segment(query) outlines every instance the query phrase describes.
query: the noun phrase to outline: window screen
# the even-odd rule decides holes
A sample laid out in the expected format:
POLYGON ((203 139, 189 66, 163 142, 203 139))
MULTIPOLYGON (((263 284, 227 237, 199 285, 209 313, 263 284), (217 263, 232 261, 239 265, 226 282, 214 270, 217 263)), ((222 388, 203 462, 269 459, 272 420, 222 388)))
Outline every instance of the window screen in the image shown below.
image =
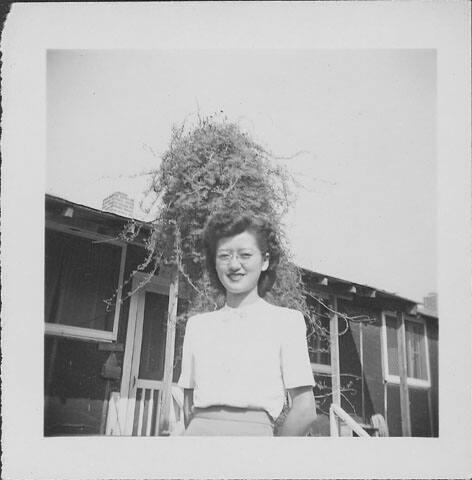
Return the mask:
POLYGON ((106 331, 113 331, 114 305, 107 311, 105 300, 111 298, 118 288, 121 253, 121 247, 107 243, 97 243, 89 239, 74 235, 46 229, 45 250, 45 322, 106 331))
POLYGON ((425 343, 425 326, 416 322, 406 321, 405 325, 406 335, 407 359, 407 367, 408 377, 424 380, 428 379, 427 375, 425 343))
MULTIPOLYGON (((405 320, 406 358, 407 356, 407 377, 411 379, 428 380, 425 332, 425 325, 414 321, 405 320)), ((399 375, 399 354, 397 334, 397 321, 396 317, 390 316, 385 317, 386 324, 387 344, 388 366, 388 373, 391 375, 399 375)))
POLYGON ((399 375, 399 363, 398 350, 397 327, 397 318, 392 316, 386 316, 385 320, 386 322, 387 344, 388 366, 388 373, 391 375, 399 375))
POLYGON ((315 323, 310 322, 307 327, 307 337, 310 362, 324 365, 331 365, 330 350, 330 318, 329 311, 321 305, 317 304, 314 308, 316 319, 315 323))
POLYGON ((145 305, 144 312, 142 341, 139 372, 139 378, 153 380, 163 380, 167 323, 168 301, 168 296, 163 295, 151 292, 146 292, 145 297, 145 305))

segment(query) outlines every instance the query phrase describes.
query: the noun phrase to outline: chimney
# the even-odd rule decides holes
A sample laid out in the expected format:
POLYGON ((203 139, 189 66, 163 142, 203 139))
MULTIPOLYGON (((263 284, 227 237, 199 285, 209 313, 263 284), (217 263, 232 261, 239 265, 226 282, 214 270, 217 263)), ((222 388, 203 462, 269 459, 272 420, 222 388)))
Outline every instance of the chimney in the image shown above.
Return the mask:
POLYGON ((102 205, 102 210, 112 213, 131 218, 133 217, 134 209, 134 200, 124 193, 120 192, 115 192, 104 199, 102 205))
POLYGON ((425 309, 429 311, 437 313, 437 306, 438 308, 437 302, 438 296, 436 292, 429 292, 423 299, 423 304, 425 309))

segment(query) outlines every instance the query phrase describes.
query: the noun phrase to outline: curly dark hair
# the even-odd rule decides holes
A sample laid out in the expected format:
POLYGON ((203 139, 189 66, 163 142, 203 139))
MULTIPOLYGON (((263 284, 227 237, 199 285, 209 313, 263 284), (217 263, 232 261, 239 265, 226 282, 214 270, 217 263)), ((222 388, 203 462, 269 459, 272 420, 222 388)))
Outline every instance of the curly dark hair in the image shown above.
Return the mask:
POLYGON ((214 286, 221 292, 226 292, 218 277, 216 270, 216 251, 219 240, 223 238, 237 235, 246 231, 254 234, 259 248, 263 254, 268 253, 269 257, 269 265, 266 271, 262 271, 258 283, 258 293, 262 298, 272 288, 276 280, 277 274, 277 268, 280 260, 281 252, 281 248, 277 233, 270 222, 266 219, 262 217, 248 214, 235 214, 230 211, 222 211, 211 216, 206 225, 203 234, 203 242, 206 260, 206 264, 210 279, 214 286))

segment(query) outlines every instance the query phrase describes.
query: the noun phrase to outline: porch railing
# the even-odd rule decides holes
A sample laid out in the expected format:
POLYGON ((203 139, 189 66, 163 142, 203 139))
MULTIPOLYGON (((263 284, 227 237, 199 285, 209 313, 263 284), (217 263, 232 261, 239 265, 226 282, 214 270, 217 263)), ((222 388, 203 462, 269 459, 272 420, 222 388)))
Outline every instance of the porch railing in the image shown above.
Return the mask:
POLYGON ((340 406, 333 403, 330 407, 330 433, 332 437, 339 437, 339 423, 338 419, 342 420, 348 427, 360 437, 370 437, 366 430, 359 425, 348 413, 343 410, 340 406))
POLYGON ((106 425, 105 435, 119 436, 124 434, 124 432, 120 422, 119 407, 120 400, 120 396, 119 392, 111 392, 108 403, 108 409, 106 425))
POLYGON ((124 419, 122 413, 126 408, 126 399, 121 399, 119 392, 111 392, 108 404, 108 409, 105 435, 114 435, 153 436, 158 434, 163 435, 178 435, 183 428, 183 394, 179 388, 173 385, 171 391, 172 395, 169 416, 169 420, 170 432, 159 432, 158 425, 159 412, 161 405, 161 396, 162 390, 155 388, 138 387, 136 391, 136 398, 134 402, 134 416, 132 426, 132 431, 126 431, 131 427, 127 427, 122 423, 124 419))

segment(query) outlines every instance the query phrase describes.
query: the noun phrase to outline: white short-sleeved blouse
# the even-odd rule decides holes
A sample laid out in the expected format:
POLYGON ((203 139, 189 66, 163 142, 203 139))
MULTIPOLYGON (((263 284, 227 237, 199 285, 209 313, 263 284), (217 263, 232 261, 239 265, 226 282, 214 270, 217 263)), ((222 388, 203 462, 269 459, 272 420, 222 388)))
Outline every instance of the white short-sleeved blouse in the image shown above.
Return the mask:
POLYGON ((314 386, 314 381, 309 359, 306 338, 306 327, 302 314, 295 310, 272 305, 259 298, 254 304, 236 309, 226 306, 218 311, 196 315, 188 320, 184 340, 181 376, 178 383, 181 388, 194 389, 194 406, 202 408, 217 405, 247 408, 265 409, 274 420, 281 413, 285 398, 285 389, 303 386, 314 386))

